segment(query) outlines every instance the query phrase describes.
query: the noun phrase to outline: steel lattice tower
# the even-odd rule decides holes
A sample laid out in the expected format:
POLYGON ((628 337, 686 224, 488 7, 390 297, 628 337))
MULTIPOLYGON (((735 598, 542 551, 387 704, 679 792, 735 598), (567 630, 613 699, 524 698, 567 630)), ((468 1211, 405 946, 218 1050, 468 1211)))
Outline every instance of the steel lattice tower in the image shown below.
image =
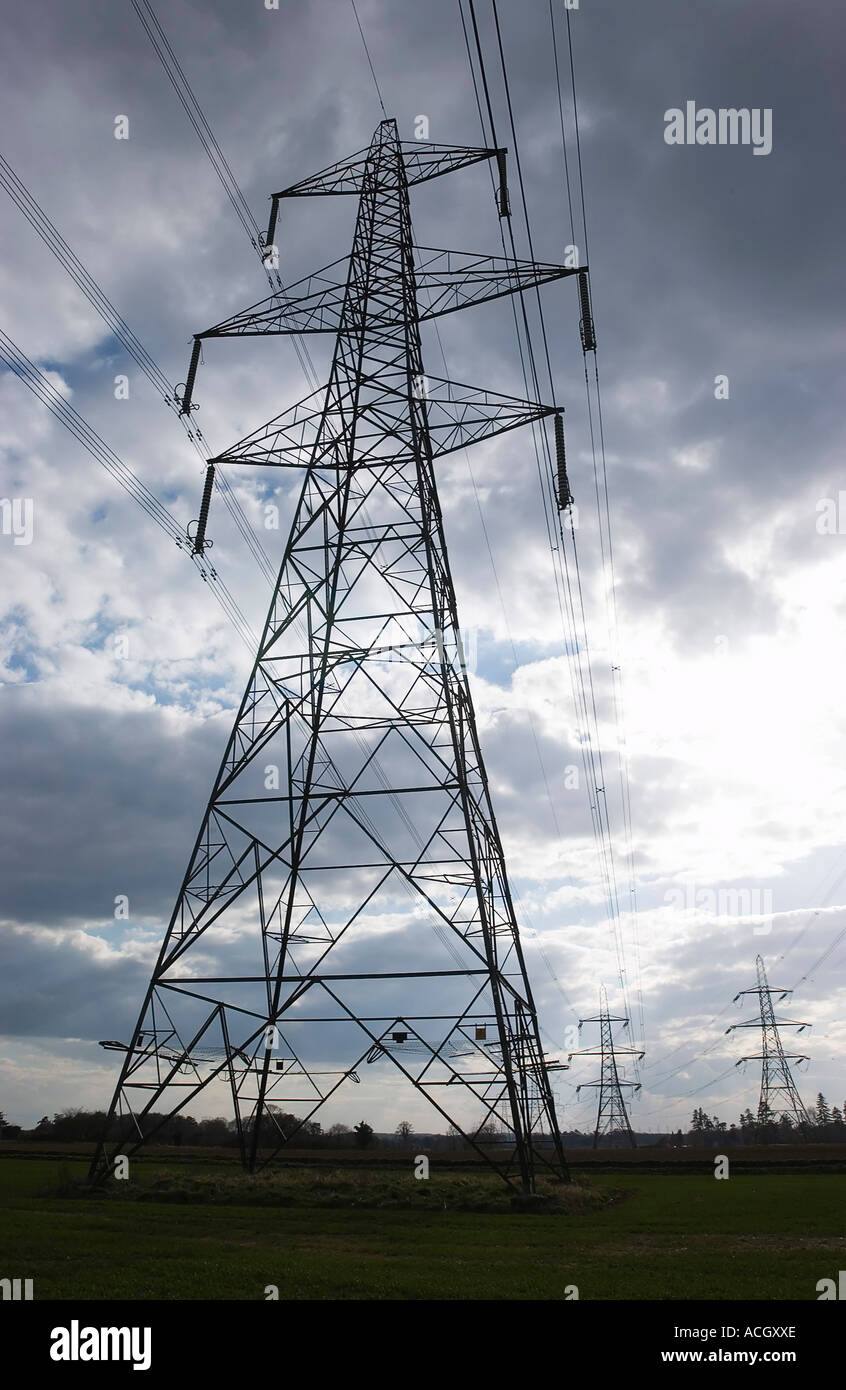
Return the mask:
POLYGON ((808 1060, 806 1054, 788 1054, 783 1050, 779 1029, 783 1027, 796 1027, 799 1033, 811 1025, 795 1020, 777 1019, 774 1012, 773 995, 780 1003, 794 991, 769 986, 762 958, 759 954, 756 958, 757 984, 755 988, 740 991, 734 998, 733 1003, 747 995, 757 995, 759 1002, 760 1017, 729 1026, 725 1034, 740 1028, 760 1028, 762 1041, 760 1054, 750 1054, 739 1059, 738 1066, 753 1060, 762 1062, 761 1090, 758 1111, 758 1128, 763 1133, 782 1116, 787 1116, 803 1138, 812 1122, 801 1099, 790 1069, 790 1063, 808 1060))
POLYGON ((498 1121, 502 1149, 483 1154, 511 1186, 531 1193, 538 1165, 568 1177, 551 1089, 478 737, 433 466, 440 455, 557 412, 556 408, 425 376, 419 325, 443 314, 578 272, 554 265, 413 246, 409 187, 493 157, 504 167, 504 151, 400 142, 394 120, 381 122, 368 149, 274 196, 266 244, 270 255, 280 198, 355 194, 360 199, 351 256, 197 336, 181 409, 190 409, 201 342, 231 336, 325 332, 336 336, 328 385, 210 461, 305 468, 305 476, 259 648, 132 1039, 125 1054, 109 1118, 131 1117, 132 1137, 101 1143, 91 1174, 105 1174, 117 1152, 133 1152, 162 1126, 148 1117, 177 1114, 209 1086, 227 1087, 245 1167, 264 1167, 361 1066, 393 1067, 482 1153, 481 1126, 498 1121), (296 1115, 296 1129, 279 1127, 279 1111, 296 1115))
POLYGON ((629 1120, 623 1095, 623 1088, 630 1088, 634 1094, 641 1088, 641 1083, 623 1081, 620 1077, 616 1059, 621 1056, 634 1056, 639 1059, 645 1055, 643 1051, 615 1046, 613 1034, 615 1023, 627 1028, 630 1020, 625 1016, 613 1016, 609 1013, 604 985, 600 995, 600 1013, 596 1016, 579 1020, 579 1032, 585 1023, 596 1023, 600 1025, 600 1046, 580 1050, 569 1054, 568 1061, 574 1056, 601 1056, 601 1074, 599 1080, 577 1086, 577 1095, 581 1089, 599 1089, 599 1100, 593 1147, 597 1148, 602 1137, 608 1134, 611 1146, 625 1142, 636 1148, 636 1142, 629 1120))

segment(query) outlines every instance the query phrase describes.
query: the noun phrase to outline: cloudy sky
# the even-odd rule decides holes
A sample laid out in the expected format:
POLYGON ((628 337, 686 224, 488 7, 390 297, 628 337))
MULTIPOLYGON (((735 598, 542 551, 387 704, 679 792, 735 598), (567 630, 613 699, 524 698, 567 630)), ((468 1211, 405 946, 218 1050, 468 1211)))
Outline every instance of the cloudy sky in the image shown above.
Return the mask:
MULTIPOLYGON (((846 473, 842 464, 844 17, 835 0, 719 0, 706 6, 585 0, 571 15, 619 616, 617 648, 603 579, 575 283, 567 279, 543 290, 556 402, 563 405, 603 751, 613 772, 619 740, 609 668, 620 665, 624 695, 638 917, 618 924, 632 1039, 647 1051, 632 1120, 642 1130, 685 1126, 695 1105, 731 1120, 758 1096, 757 1067, 733 1068, 756 1034, 723 1034, 740 1017, 731 996, 752 984, 759 951, 777 985, 797 988, 787 1016, 812 1022, 802 1094, 844 1104, 846 1024, 846 716, 843 699, 846 556, 846 473), (687 105, 771 111, 773 148, 666 144, 664 112, 687 105)), ((0 662, 3 787, 0 844, 0 1107, 19 1124, 70 1105, 104 1106, 117 1072, 96 1041, 130 1033, 249 668, 250 656, 188 560, 9 371, 0 366, 0 494, 3 510, 0 662), (117 896, 129 898, 129 921, 114 921, 117 896)), ((264 275, 128 0, 31 0, 24 8, 6 3, 0 105, 3 155, 172 382, 184 381, 191 336, 263 296, 264 275), (115 139, 115 117, 127 117, 129 139, 115 139)), ((461 618, 475 651, 474 699, 547 1047, 570 1051, 578 1018, 596 1012, 602 982, 616 1012, 624 996, 583 778, 573 787, 579 729, 530 432, 443 459, 438 476, 461 618)), ((157 13, 260 224, 271 193, 367 145, 382 113, 349 1, 168 0, 157 13)), ((6 194, 0 194, 0 327, 186 526, 197 513, 203 470, 179 425, 6 194), (129 375, 129 399, 115 399, 117 375, 129 375)), ((384 104, 407 140, 424 114, 434 142, 483 144, 456 0, 358 0, 384 104)), ((557 262, 571 243, 548 0, 498 6, 536 258, 557 262)), ((292 342, 275 338, 213 344, 200 371, 197 421, 217 451, 308 393, 292 342)), ((523 395, 511 306, 505 301, 449 318, 423 341, 430 369, 472 383, 523 395)), ((500 229, 483 165, 414 193, 417 243, 497 253, 500 229)), ((345 198, 289 205, 277 230, 282 278, 289 282, 347 253, 356 208, 345 198)), ((273 559, 280 558, 297 479, 232 469, 229 479, 273 559), (280 507, 280 530, 262 530, 267 499, 280 507)), ((262 623, 269 591, 226 512, 216 504, 214 562, 254 629, 262 623)), ((403 1116, 426 1128, 425 1106, 365 1082, 335 1117, 390 1128, 403 1116)), ((588 1059, 555 1082, 563 1126, 585 1128, 593 1120, 588 1059)), ((511 143, 488 0, 476 0, 500 142, 511 143)), ((630 896, 616 774, 607 790, 623 902, 630 896)), ((511 189, 518 254, 528 255, 515 180, 511 189)), ((556 35, 565 42, 564 7, 555 0, 556 35)), ((330 348, 311 342, 319 375, 330 348)))

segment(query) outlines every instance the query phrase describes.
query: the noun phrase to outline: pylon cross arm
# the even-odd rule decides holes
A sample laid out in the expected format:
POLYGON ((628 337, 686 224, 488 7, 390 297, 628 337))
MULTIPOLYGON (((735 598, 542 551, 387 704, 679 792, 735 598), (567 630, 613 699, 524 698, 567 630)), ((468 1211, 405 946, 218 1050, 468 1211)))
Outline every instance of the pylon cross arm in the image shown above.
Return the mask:
POLYGON ((401 142, 402 151, 409 185, 415 185, 467 167, 475 163, 505 155, 505 149, 452 146, 415 142, 401 142))
MULTIPOLYGON (((429 321, 456 311, 580 273, 577 269, 556 264, 515 259, 508 257, 419 247, 421 262, 415 276, 419 322, 429 321)), ((312 333, 338 333, 344 313, 347 329, 356 328, 356 316, 348 304, 345 311, 346 283, 328 273, 345 262, 337 261, 289 287, 285 293, 271 295, 195 336, 200 340, 225 337, 266 336, 312 333)), ((366 316, 370 329, 392 328, 404 322, 402 306, 389 300, 381 313, 369 303, 366 316)))
POLYGON ((283 291, 267 296, 197 336, 202 339, 230 336, 250 336, 277 333, 328 332, 337 333, 346 290, 349 257, 343 257, 290 285, 283 291))
MULTIPOLYGON (((408 184, 412 185, 433 179, 505 153, 494 148, 452 146, 420 141, 400 143, 408 184)), ((368 154, 364 149, 272 195, 274 200, 305 196, 356 195, 361 193, 368 154)))
POLYGON ((290 186, 271 195, 274 200, 305 196, 348 195, 360 194, 363 174, 367 161, 368 153, 367 149, 357 152, 316 173, 290 186))
POLYGON ((416 278, 420 322, 427 321, 458 310, 580 273, 579 269, 561 265, 472 252, 446 250, 438 248, 417 247, 418 263, 416 278))
MULTIPOLYGON (((350 390, 337 398, 332 411, 327 412, 325 386, 218 455, 213 461, 279 467, 312 467, 334 469, 338 467, 338 447, 350 427, 353 404, 350 390)), ((555 407, 428 375, 416 386, 426 407, 427 423, 434 458, 552 415, 555 407)), ((408 382, 404 379, 393 386, 386 378, 377 397, 362 404, 355 413, 356 467, 393 467, 405 462, 413 453, 413 440, 403 449, 401 438, 391 430, 392 420, 408 408, 408 382), (389 452, 385 453, 385 437, 391 440, 389 452)))

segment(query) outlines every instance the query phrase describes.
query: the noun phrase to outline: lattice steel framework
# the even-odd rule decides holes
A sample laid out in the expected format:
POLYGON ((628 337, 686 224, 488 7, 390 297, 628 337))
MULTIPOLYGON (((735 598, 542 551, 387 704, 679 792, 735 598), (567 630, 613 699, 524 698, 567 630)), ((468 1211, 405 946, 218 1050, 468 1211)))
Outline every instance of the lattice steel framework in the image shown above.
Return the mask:
POLYGON ((761 1052, 739 1058, 738 1067, 752 1060, 761 1062, 761 1088, 757 1119, 759 1129, 764 1133, 783 1116, 787 1117, 803 1139, 812 1122, 804 1106, 793 1078, 790 1064, 809 1060, 807 1054, 785 1054, 779 1031, 781 1027, 796 1027, 799 1033, 811 1025, 801 1021, 775 1018, 773 995, 779 1003, 793 993, 792 989, 770 988, 762 958, 759 954, 756 958, 757 986, 737 993, 733 1003, 747 995, 756 995, 759 1002, 759 1017, 732 1025, 726 1030, 726 1034, 741 1028, 759 1028, 761 1032, 761 1052))
POLYGON ((280 198, 353 193, 360 199, 353 245, 344 273, 337 264, 197 336, 182 407, 190 410, 201 342, 229 336, 321 332, 337 335, 328 385, 218 456, 230 462, 306 468, 304 480, 259 648, 137 1024, 125 1054, 109 1118, 131 1117, 132 1138, 102 1143, 91 1172, 105 1174, 117 1152, 133 1152, 162 1126, 149 1117, 179 1112, 207 1088, 226 1084, 244 1163, 251 1171, 266 1165, 363 1066, 392 1066, 516 1188, 531 1193, 539 1166, 568 1177, 545 1059, 481 751, 462 646, 433 465, 439 455, 555 413, 555 408, 425 376, 419 324, 443 314, 575 273, 564 267, 414 247, 408 187, 504 152, 399 142, 395 121, 383 121, 368 150, 273 197, 268 255, 280 198), (494 1121, 501 1139, 497 1150, 481 1135, 494 1121))
POLYGON ((627 1016, 612 1016, 608 1009, 606 993, 603 985, 600 996, 600 1013, 592 1018, 579 1019, 579 1031, 585 1023, 595 1023, 600 1025, 600 1046, 580 1050, 569 1054, 568 1061, 574 1056, 601 1056, 601 1074, 598 1080, 576 1086, 577 1095, 581 1089, 599 1089, 599 1100, 593 1147, 598 1148, 602 1137, 608 1135, 610 1146, 626 1144, 636 1147, 635 1137, 630 1124, 623 1094, 625 1088, 635 1093, 642 1087, 640 1082, 628 1082, 621 1078, 616 1060, 621 1056, 633 1056, 639 1059, 646 1055, 640 1050, 616 1046, 614 1040, 614 1025, 621 1024, 627 1029, 630 1021, 627 1016))

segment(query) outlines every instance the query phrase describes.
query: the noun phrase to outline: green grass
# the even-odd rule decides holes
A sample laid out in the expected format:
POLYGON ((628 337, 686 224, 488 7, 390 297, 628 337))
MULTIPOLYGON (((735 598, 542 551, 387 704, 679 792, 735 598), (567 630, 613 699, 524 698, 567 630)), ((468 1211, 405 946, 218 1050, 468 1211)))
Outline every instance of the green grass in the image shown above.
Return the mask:
MULTIPOLYGON (((136 1165, 133 1170, 133 1181, 108 1182, 101 1191, 103 1200, 210 1205, 393 1210, 410 1211, 510 1212, 514 1192, 490 1172, 452 1171, 439 1165, 434 1180, 415 1180, 409 1162, 391 1167, 376 1163, 371 1168, 286 1163, 283 1167, 250 1176, 234 1166, 216 1167, 200 1162, 192 1166, 160 1164, 136 1165)), ((621 1190, 589 1183, 583 1178, 568 1185, 542 1178, 538 1179, 536 1205, 542 1212, 571 1214, 600 1209, 623 1198, 621 1190)), ((56 1195, 91 1198, 86 1182, 73 1178, 67 1163, 56 1195)))
MULTIPOLYGON (((59 1163, 5 1158, 0 1164, 0 1244, 4 1274, 35 1278, 35 1298, 263 1299, 265 1285, 277 1284, 280 1299, 563 1299, 567 1285, 577 1284, 581 1299, 816 1299, 816 1281, 836 1274, 846 1261, 846 1211, 843 1176, 737 1176, 723 1182, 703 1175, 605 1174, 589 1178, 589 1185, 603 1205, 562 1214, 380 1208, 223 1204, 239 1193, 233 1178, 210 1204, 59 1197, 59 1163), (629 1193, 625 1201, 607 1201, 623 1188, 629 1193)), ((204 1175, 169 1177, 166 1164, 135 1167, 151 1198, 153 1182, 198 1182, 204 1175)), ((456 1176, 439 1175, 433 1162, 429 1201, 447 1193, 456 1176)), ((85 1163, 68 1161, 64 1177, 84 1177, 85 1163)), ((365 1175, 344 1173, 344 1182, 367 1187, 365 1175)), ((339 1176, 320 1177, 338 1190, 339 1176)))

